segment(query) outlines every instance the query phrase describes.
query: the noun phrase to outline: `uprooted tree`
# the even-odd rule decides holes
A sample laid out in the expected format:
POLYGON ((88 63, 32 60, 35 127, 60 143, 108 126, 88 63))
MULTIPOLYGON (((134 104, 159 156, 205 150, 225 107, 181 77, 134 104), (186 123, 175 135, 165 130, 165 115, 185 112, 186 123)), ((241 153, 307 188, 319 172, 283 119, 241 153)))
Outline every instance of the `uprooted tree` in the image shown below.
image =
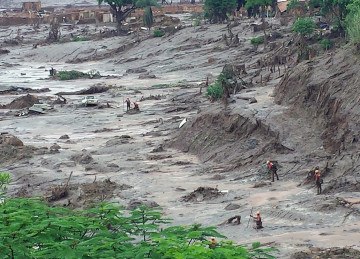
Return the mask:
POLYGON ((117 22, 117 26, 119 32, 120 31, 122 22, 137 8, 141 8, 149 6, 156 6, 158 1, 154 0, 98 0, 98 4, 100 5, 103 3, 105 3, 109 5, 111 9, 111 11, 117 22))

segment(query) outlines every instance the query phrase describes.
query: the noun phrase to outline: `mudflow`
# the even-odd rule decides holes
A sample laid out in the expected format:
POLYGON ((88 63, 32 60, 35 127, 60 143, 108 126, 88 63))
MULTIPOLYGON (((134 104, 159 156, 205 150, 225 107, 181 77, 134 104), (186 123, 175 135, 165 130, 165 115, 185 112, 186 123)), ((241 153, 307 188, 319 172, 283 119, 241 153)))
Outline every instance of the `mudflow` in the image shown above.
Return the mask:
MULTIPOLYGON (((1 79, 0 112, 1 139, 0 144, 1 170, 10 172, 13 180, 8 193, 13 196, 43 196, 51 203, 73 207, 83 207, 93 202, 107 200, 121 204, 130 209, 142 204, 161 206, 166 217, 173 218, 175 224, 192 224, 217 225, 220 232, 239 243, 264 242, 279 248, 278 258, 306 258, 314 255, 329 258, 335 254, 350 254, 350 258, 359 258, 359 253, 349 248, 359 249, 360 232, 359 209, 360 193, 360 154, 359 150, 360 114, 359 61, 350 48, 325 53, 296 65, 296 49, 290 26, 281 26, 278 19, 269 19, 270 27, 266 30, 271 37, 266 48, 252 46, 249 39, 262 35, 262 31, 256 33, 251 23, 260 21, 245 19, 231 24, 231 33, 239 38, 232 41, 227 25, 204 25, 196 27, 186 27, 157 39, 145 32, 116 37, 100 37, 92 25, 79 25, 69 29, 62 29, 62 38, 86 33, 90 41, 66 41, 59 43, 34 45, 47 37, 48 27, 43 25, 36 31, 30 27, 15 27, 24 38, 20 44, 1 44, 9 53, 1 55, 0 72, 1 79), (223 69, 231 72, 234 79, 227 102, 210 100, 206 95, 206 77, 212 84, 223 69), (49 78, 50 67, 61 70, 97 71, 101 77, 64 81, 49 78), (306 181, 307 173, 317 165, 324 174, 323 195, 317 195, 313 180, 306 181), (264 165, 267 160, 278 161, 280 181, 271 182, 264 165), (248 222, 250 213, 259 210, 262 214, 264 229, 256 232, 248 222), (81 106, 82 92, 89 95, 91 87, 102 90, 93 94, 99 101, 99 106, 81 106), (53 107, 43 113, 27 113, 26 109, 39 102, 46 103, 53 107), (125 98, 139 102, 140 112, 126 112, 125 98), (220 224, 236 215, 241 215, 241 225, 220 224), (65 93, 66 102, 55 94, 60 92, 65 93), (58 189, 68 181, 66 193, 58 189), (186 123, 179 129, 179 124, 186 118, 186 123)), ((12 38, 14 27, 0 27, 0 39, 12 38)))

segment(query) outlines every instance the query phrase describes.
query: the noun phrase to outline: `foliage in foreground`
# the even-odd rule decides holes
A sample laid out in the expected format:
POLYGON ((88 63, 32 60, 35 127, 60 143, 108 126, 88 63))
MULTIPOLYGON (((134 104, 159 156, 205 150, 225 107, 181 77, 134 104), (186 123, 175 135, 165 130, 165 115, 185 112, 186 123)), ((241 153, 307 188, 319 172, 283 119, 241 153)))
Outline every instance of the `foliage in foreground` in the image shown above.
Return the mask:
POLYGON ((65 70, 63 71, 58 71, 56 75, 56 77, 60 80, 71 80, 83 78, 90 78, 90 79, 102 77, 98 71, 91 71, 87 73, 81 72, 82 71, 71 70, 69 71, 65 70))
POLYGON ((51 207, 40 201, 35 199, 11 198, 0 204, 0 258, 12 258, 110 258, 133 259, 151 258, 155 259, 192 258, 197 259, 220 258, 235 259, 248 258, 275 258, 269 254, 275 249, 269 248, 261 248, 259 243, 255 243, 250 248, 236 245, 227 240, 219 242, 213 249, 209 247, 209 237, 225 238, 212 227, 201 227, 200 225, 163 227, 170 221, 161 217, 161 212, 142 207, 126 214, 117 207, 111 204, 101 204, 96 207, 81 211, 76 211, 61 207, 51 207))

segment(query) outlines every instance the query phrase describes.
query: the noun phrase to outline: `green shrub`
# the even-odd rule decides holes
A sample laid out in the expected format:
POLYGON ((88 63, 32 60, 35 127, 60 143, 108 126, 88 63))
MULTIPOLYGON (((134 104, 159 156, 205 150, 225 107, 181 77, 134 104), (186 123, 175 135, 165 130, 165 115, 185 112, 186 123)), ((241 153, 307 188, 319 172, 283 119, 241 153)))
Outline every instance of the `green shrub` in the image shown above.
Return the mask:
POLYGON ((296 33, 303 37, 308 36, 310 36, 314 31, 316 27, 316 25, 314 21, 310 18, 298 18, 294 23, 292 27, 292 30, 296 33))
POLYGON ((328 50, 332 48, 333 44, 333 43, 330 39, 326 38, 324 38, 320 40, 320 44, 321 46, 324 50, 328 50))
POLYGON ((62 71, 58 71, 56 75, 59 80, 72 80, 82 78, 97 78, 101 77, 100 73, 97 71, 93 70, 88 73, 81 72, 76 70, 71 70, 69 71, 66 70, 62 71))
POLYGON ((252 38, 250 42, 252 43, 250 44, 257 46, 264 43, 264 36, 260 36, 258 37, 252 38))
POLYGON ((356 7, 358 8, 352 11, 348 16, 346 20, 347 22, 347 32, 351 43, 356 44, 360 44, 360 7, 356 7))
POLYGON ((64 258, 121 258, 125 259, 142 258, 195 258, 199 259, 218 258, 234 259, 265 258, 269 259, 276 258, 270 254, 276 249, 261 247, 260 243, 255 243, 250 247, 238 245, 226 240, 220 240, 227 238, 217 232, 215 227, 203 227, 198 224, 187 226, 167 226, 169 220, 162 217, 161 211, 144 207, 140 207, 126 214, 118 207, 112 204, 103 203, 87 210, 74 210, 64 207, 50 206, 36 199, 16 198, 10 198, 4 203, 0 204, 0 258, 27 258, 31 259, 64 258), (209 237, 215 237, 219 239, 215 246, 210 247, 209 237))
POLYGON ((75 42, 88 41, 90 40, 86 37, 81 36, 77 36, 73 38, 74 43, 75 42))
POLYGON ((211 98, 215 100, 220 99, 223 95, 223 89, 219 80, 216 80, 214 83, 208 86, 206 95, 211 98))
POLYGON ((163 30, 157 29, 155 31, 154 29, 153 36, 156 37, 162 37, 166 34, 165 33, 163 30))

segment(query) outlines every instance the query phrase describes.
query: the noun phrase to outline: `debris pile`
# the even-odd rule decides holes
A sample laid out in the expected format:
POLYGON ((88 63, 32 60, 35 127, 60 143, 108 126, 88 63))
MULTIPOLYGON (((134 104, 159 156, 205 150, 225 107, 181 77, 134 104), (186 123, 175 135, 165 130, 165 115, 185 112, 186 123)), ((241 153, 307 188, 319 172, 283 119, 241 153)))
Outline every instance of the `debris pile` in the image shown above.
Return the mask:
POLYGON ((199 202, 203 201, 212 200, 219 197, 223 195, 217 188, 207 187, 200 187, 198 188, 189 194, 182 197, 181 200, 181 201, 188 202, 199 202))

